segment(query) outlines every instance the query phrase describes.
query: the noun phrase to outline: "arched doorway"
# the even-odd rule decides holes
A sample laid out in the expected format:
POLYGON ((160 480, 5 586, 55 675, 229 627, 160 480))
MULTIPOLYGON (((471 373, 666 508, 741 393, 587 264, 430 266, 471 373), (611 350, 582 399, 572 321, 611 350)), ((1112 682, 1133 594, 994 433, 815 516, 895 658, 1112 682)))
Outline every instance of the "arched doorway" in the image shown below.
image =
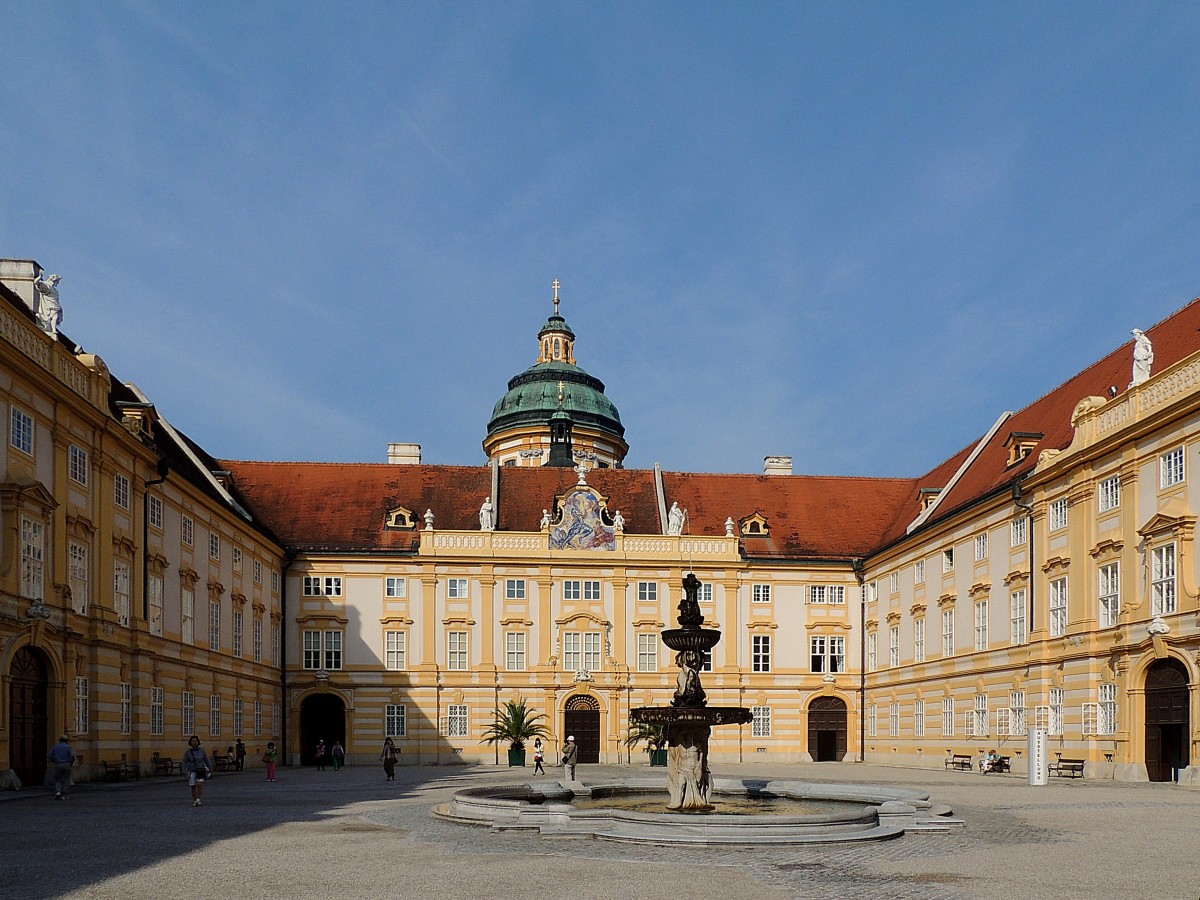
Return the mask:
POLYGON ((10 672, 9 721, 10 746, 9 751, 10 766, 25 785, 42 785, 46 772, 46 754, 49 748, 48 737, 48 677, 46 664, 41 652, 29 647, 22 647, 14 653, 10 672))
POLYGON ((574 735, 579 751, 579 763, 598 763, 600 750, 600 718, 599 703, 595 698, 584 695, 576 695, 568 698, 564 711, 564 730, 563 739, 570 735, 574 735))
POLYGON ((847 751, 847 708, 845 702, 839 698, 826 696, 814 699, 808 709, 808 751, 815 761, 842 761, 847 751))
POLYGON ((328 750, 336 740, 346 744, 346 716, 345 704, 339 696, 327 693, 311 694, 302 701, 300 715, 300 761, 303 766, 313 764, 315 757, 314 751, 318 740, 323 740, 328 750))
POLYGON ((1145 722, 1146 766, 1149 780, 1153 782, 1173 781, 1174 770, 1189 766, 1189 699, 1187 670, 1179 660, 1165 659, 1154 663, 1147 672, 1145 687, 1145 722))

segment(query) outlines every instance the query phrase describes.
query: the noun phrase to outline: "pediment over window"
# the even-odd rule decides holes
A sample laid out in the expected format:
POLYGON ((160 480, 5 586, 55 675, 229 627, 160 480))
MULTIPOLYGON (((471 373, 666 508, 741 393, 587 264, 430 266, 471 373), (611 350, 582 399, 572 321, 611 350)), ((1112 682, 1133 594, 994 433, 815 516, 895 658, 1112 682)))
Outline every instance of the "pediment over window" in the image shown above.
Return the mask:
POLYGON ((743 518, 739 521, 739 527, 740 533, 744 536, 762 537, 769 535, 769 524, 767 518, 760 512, 757 511, 750 516, 743 518))
POLYGON ((403 507, 396 507, 389 510, 386 517, 385 528, 399 530, 416 530, 417 526, 417 519, 413 512, 403 507))
POLYGON ((1138 534, 1145 539, 1150 539, 1174 536, 1180 539, 1187 540, 1192 537, 1196 520, 1195 516, 1186 514, 1186 505, 1179 501, 1173 501, 1165 505, 1164 509, 1152 517, 1138 530, 1138 534))
POLYGON ((0 485, 0 505, 7 509, 39 507, 44 515, 48 515, 59 505, 51 493, 40 481, 19 477, 0 485))
POLYGON ((1099 542, 1088 552, 1095 559, 1106 558, 1110 558, 1118 556, 1122 550, 1124 545, 1123 541, 1106 539, 1099 542))

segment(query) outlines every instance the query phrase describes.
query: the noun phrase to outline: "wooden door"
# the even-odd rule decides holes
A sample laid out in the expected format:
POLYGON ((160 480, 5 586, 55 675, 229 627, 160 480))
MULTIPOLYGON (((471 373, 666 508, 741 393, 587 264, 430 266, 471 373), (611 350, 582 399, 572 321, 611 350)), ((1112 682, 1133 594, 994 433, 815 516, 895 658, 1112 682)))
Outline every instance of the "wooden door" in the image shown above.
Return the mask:
POLYGON ((579 695, 569 699, 564 712, 564 727, 563 738, 574 735, 579 751, 578 763, 598 763, 600 756, 601 737, 599 705, 594 698, 579 695))
POLYGON ((1190 756, 1187 741, 1189 730, 1189 698, 1186 669, 1177 660, 1167 659, 1155 663, 1147 673, 1145 692, 1145 734, 1146 754, 1145 763, 1149 780, 1153 782, 1165 782, 1173 780, 1174 770, 1188 766, 1190 756))
POLYGON ((24 646, 14 654, 11 672, 9 707, 10 765, 25 785, 42 785, 46 774, 46 755, 48 751, 47 695, 48 683, 47 671, 39 652, 24 646))
POLYGON ((808 751, 815 761, 839 761, 843 759, 848 749, 847 710, 844 700, 834 697, 818 697, 810 704, 808 715, 808 751))

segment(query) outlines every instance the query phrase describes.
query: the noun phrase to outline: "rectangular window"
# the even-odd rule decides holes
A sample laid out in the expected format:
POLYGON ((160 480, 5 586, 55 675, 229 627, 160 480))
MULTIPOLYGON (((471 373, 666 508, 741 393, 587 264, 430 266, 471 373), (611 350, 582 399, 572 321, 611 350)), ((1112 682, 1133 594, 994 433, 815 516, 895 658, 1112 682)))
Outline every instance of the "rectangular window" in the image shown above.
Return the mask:
POLYGON ((889 736, 896 737, 899 733, 899 703, 894 701, 890 704, 889 717, 889 736))
POLYGON ((601 636, 599 632, 588 632, 583 635, 583 668, 590 672, 600 671, 602 667, 601 654, 601 636))
POLYGON ((324 668, 328 670, 342 670, 343 638, 342 631, 331 630, 324 633, 324 668))
POLYGON ((125 475, 118 473, 114 477, 114 502, 117 507, 128 510, 130 507, 130 481, 125 475))
POLYGON ((120 700, 119 714, 120 718, 120 732, 123 736, 131 734, 132 707, 132 685, 126 681, 119 684, 120 700))
POLYGON ((954 570, 954 547, 943 549, 942 554, 942 563, 943 573, 948 573, 954 570))
POLYGON ((713 603, 713 587, 711 583, 704 583, 700 585, 698 593, 698 602, 703 603, 713 603))
POLYGON ((893 571, 889 577, 889 587, 891 595, 899 592, 899 571, 893 571))
POLYGON ((271 576, 271 590, 273 595, 278 595, 280 591, 280 573, 277 571, 272 571, 271 576))
POLYGON ((469 580, 465 578, 447 578, 447 599, 469 599, 469 580))
POLYGON ((877 634, 874 630, 867 634, 867 667, 868 671, 874 671, 877 667, 877 634))
POLYGON ((69 447, 69 456, 68 475, 69 479, 83 486, 87 486, 89 473, 89 456, 87 451, 71 443, 69 447))
POLYGON ((507 600, 523 600, 527 599, 526 588, 526 581, 523 579, 506 579, 505 584, 505 596, 507 600))
POLYGON ((32 600, 44 600, 44 527, 41 522, 22 517, 21 522, 21 554, 22 558, 21 577, 21 593, 24 598, 32 600))
MULTIPOLYGON (((342 596, 342 576, 304 576, 302 587, 303 595, 309 597, 316 597, 325 596, 338 597, 342 596)), ((450 584, 458 579, 449 579, 450 584)))
POLYGON ((1119 573, 1119 563, 1115 562, 1110 564, 1102 566, 1098 569, 1099 583, 1098 587, 1099 599, 1098 621, 1100 627, 1112 627, 1116 626, 1120 612, 1119 573))
POLYGON ((923 699, 919 699, 914 702, 914 733, 915 737, 925 737, 925 703, 923 699))
POLYGON ((924 662, 926 655, 926 619, 922 617, 914 620, 913 624, 914 640, 914 662, 924 662))
POLYGON ((468 733, 468 707, 464 704, 450 704, 447 709, 447 714, 445 734, 450 737, 466 737, 468 733))
POLYGON ((272 737, 279 737, 281 733, 281 710, 280 705, 277 703, 272 705, 272 737))
POLYGON ((1051 581, 1049 585, 1049 600, 1048 604, 1049 614, 1049 632, 1051 637, 1060 637, 1065 635, 1067 623, 1067 581, 1065 577, 1051 581))
POLYGON ((766 706, 754 706, 752 709, 752 737, 769 737, 771 734, 771 708, 766 706))
POLYGON ((825 636, 815 635, 810 637, 810 649, 811 671, 816 672, 825 672, 834 673, 843 672, 845 668, 845 638, 840 636, 825 636))
POLYGON ((256 663, 262 661, 263 636, 262 619, 256 614, 252 623, 252 645, 253 659, 256 663))
POLYGON ((1064 688, 1049 688, 1049 713, 1048 730, 1050 735, 1062 735, 1064 731, 1064 718, 1063 714, 1065 695, 1064 688))
POLYGON ((758 673, 771 672, 771 639, 769 635, 752 635, 752 671, 758 673))
POLYGON ((69 545, 69 585, 71 592, 73 610, 84 616, 88 613, 90 598, 89 569, 89 554, 87 546, 72 541, 69 545))
POLYGON ((1097 734, 1104 735, 1112 735, 1117 733, 1117 685, 1113 683, 1102 683, 1098 685, 1099 715, 1097 734))
POLYGON ((944 697, 942 707, 942 729, 943 737, 954 736, 955 732, 954 713, 954 702, 952 697, 944 697))
POLYGON ((1099 482, 1097 491, 1098 503, 1098 511, 1102 513, 1118 508, 1120 501, 1120 478, 1117 474, 1099 482))
POLYGON ((407 720, 405 704, 387 704, 385 716, 385 735, 389 737, 405 737, 407 720))
POLYGON ((28 455, 33 455, 34 430, 32 417, 14 406, 11 411, 10 446, 28 455))
POLYGON ((128 562, 117 560, 114 564, 114 607, 119 625, 128 626, 130 622, 130 566, 128 562))
POLYGON ((187 691, 182 692, 181 711, 181 728, 182 734, 186 737, 195 733, 195 692, 187 691))
POLYGON ((75 676, 75 700, 74 704, 75 722, 75 734, 86 734, 89 730, 90 713, 89 700, 89 685, 88 678, 83 676, 75 676))
POLYGON ((811 671, 816 672, 822 672, 826 671, 827 659, 827 637, 814 635, 810 637, 810 657, 811 671))
POLYGON ((864 583, 864 589, 865 599, 869 604, 878 600, 878 582, 875 581, 864 583))
POLYGON ((209 649, 212 651, 220 651, 220 629, 221 611, 219 601, 210 601, 209 608, 209 649))
POLYGON ((563 582, 563 601, 577 601, 581 599, 582 594, 581 581, 575 580, 568 580, 563 582))
POLYGON ((987 650, 989 639, 988 632, 989 604, 987 600, 982 600, 974 603, 974 650, 987 650))
POLYGON ((240 737, 243 733, 244 701, 240 698, 234 700, 234 708, 233 735, 240 737))
POLYGON ((878 716, 876 704, 870 704, 868 711, 868 736, 873 738, 877 736, 877 720, 878 716))
POLYGON ((407 633, 403 631, 386 631, 385 636, 385 668, 389 670, 406 670, 406 643, 407 633))
POLYGON ((1024 589, 1011 592, 1010 597, 1010 640, 1013 645, 1021 645, 1027 642, 1028 636, 1026 614, 1026 593, 1024 589))
POLYGON ((162 735, 164 728, 164 691, 162 687, 152 686, 150 690, 150 734, 155 735, 162 735))
POLYGON ((181 641, 189 644, 194 642, 194 589, 185 586, 181 591, 181 641))
POLYGON ((588 580, 583 582, 583 599, 586 601, 599 601, 601 598, 601 582, 596 580, 588 580))
POLYGON ((981 737, 989 735, 989 723, 988 696, 980 694, 975 696, 975 707, 967 713, 967 722, 966 736, 971 737, 981 737))
MULTIPOLYGON (((832 585, 828 587, 827 597, 828 603, 836 605, 845 603, 845 585, 832 585)), ((876 586, 872 582, 872 587, 876 586)))
POLYGON ((1010 691, 1010 706, 1011 712, 1010 735, 1015 736, 1027 736, 1027 721, 1026 696, 1024 690, 1010 691))
POLYGON ((565 671, 578 671, 582 669, 582 653, 581 648, 582 642, 581 635, 576 632, 569 632, 562 635, 563 659, 563 666, 565 671))
POLYGON ((148 623, 149 629, 152 634, 161 636, 163 632, 164 592, 164 581, 161 575, 151 573, 148 577, 147 589, 148 611, 149 618, 148 623))
POLYGON ((657 633, 640 633, 637 635, 638 665, 638 672, 655 672, 658 668, 658 647, 659 639, 657 633))
POLYGON ((234 656, 241 657, 243 648, 243 612, 240 610, 234 610, 232 618, 232 652, 234 656))
POLYGON ((183 514, 181 522, 181 539, 183 544, 190 547, 194 545, 194 520, 189 516, 183 514))
POLYGON ((255 559, 252 563, 253 582, 257 585, 262 585, 263 581, 263 563, 259 560, 255 559))
POLYGON ((1162 455, 1160 459, 1160 487, 1165 488, 1182 483, 1185 479, 1185 460, 1183 447, 1178 447, 1162 455))
POLYGON ((1176 581, 1176 545, 1172 543, 1151 550, 1151 615, 1156 616, 1169 615, 1177 611, 1176 581))
POLYGON ((892 668, 899 666, 900 659, 899 656, 899 625, 894 625, 889 627, 889 664, 892 668))
POLYGON ((642 602, 657 602, 658 598, 658 584, 655 582, 638 582, 638 600, 642 602))
POLYGON ((254 722, 253 724, 255 737, 262 736, 263 732, 262 702, 257 699, 254 703, 254 722))
POLYGON ((465 671, 469 669, 468 633, 464 631, 452 631, 447 633, 447 665, 449 670, 456 671, 465 671))
POLYGON ((947 609, 942 611, 942 656, 949 657, 954 655, 955 644, 954 631, 954 609, 947 609))
POLYGON ((1051 502, 1049 507, 1048 526, 1051 531, 1058 530, 1067 527, 1068 523, 1068 502, 1066 498, 1062 498, 1051 502))
POLYGON ((1010 546, 1013 548, 1023 547, 1027 544, 1028 530, 1028 518, 1022 517, 1012 521, 1010 527, 1010 546))
POLYGON ((211 736, 216 737, 221 734, 221 698, 214 694, 210 696, 210 732, 211 736))
POLYGON ((221 554, 221 543, 219 535, 215 533, 210 533, 209 548, 209 558, 215 561, 219 561, 221 554))
POLYGON ((278 667, 281 663, 281 629, 279 624, 273 623, 271 627, 271 651, 272 665, 278 667))
POLYGON ((526 634, 522 632, 510 632, 505 634, 506 667, 507 671, 526 671, 526 634))
POLYGON ((164 528, 164 504, 162 498, 156 495, 150 495, 148 505, 148 522, 150 526, 160 530, 164 528))
POLYGON ((914 565, 914 584, 923 584, 925 580, 925 562, 923 559, 915 562, 914 565))
POLYGON ((316 670, 320 669, 331 670, 340 670, 342 666, 342 632, 338 630, 321 631, 317 630, 305 630, 303 634, 303 664, 305 669, 316 670))
POLYGON ((975 561, 981 561, 988 558, 988 533, 984 532, 976 536, 974 540, 975 556, 975 561))
POLYGON ((771 584, 754 584, 752 587, 752 603, 767 603, 771 602, 771 584))
POLYGON ((234 573, 239 574, 242 572, 243 566, 243 553, 241 549, 235 546, 232 551, 232 564, 234 573))
POLYGON ((822 585, 809 585, 809 604, 826 604, 826 586, 822 585))

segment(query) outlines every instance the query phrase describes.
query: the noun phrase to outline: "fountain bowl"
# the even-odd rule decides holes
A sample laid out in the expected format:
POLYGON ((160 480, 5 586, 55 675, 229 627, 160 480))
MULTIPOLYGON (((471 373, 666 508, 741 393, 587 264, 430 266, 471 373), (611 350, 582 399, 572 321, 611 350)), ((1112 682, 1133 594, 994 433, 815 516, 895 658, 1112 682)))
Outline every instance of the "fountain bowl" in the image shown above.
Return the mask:
POLYGON ((662 641, 669 648, 676 651, 692 650, 699 652, 708 652, 720 642, 721 632, 715 629, 695 628, 678 628, 663 631, 660 635, 662 641))

